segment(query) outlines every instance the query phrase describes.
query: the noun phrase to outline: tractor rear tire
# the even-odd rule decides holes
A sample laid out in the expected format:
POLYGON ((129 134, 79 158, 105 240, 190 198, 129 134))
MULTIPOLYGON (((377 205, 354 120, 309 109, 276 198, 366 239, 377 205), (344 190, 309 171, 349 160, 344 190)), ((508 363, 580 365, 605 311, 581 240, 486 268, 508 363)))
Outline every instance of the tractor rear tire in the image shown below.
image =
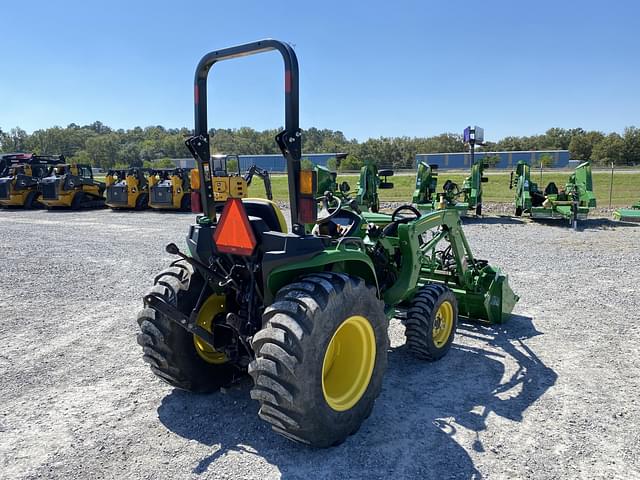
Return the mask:
MULTIPOLYGON (((213 392, 228 384, 241 375, 239 371, 229 363, 215 364, 207 362, 199 356, 195 348, 193 335, 160 313, 146 306, 139 314, 137 320, 141 331, 137 336, 137 342, 143 349, 143 360, 148 363, 154 374, 173 387, 192 392, 203 393, 213 392)), ((169 303, 186 315, 190 314, 196 303, 204 282, 201 276, 185 261, 180 260, 173 263, 171 267, 156 276, 152 292, 159 294, 169 303)))
POLYGON ((406 343, 410 352, 419 359, 430 361, 436 361, 443 357, 450 349, 455 336, 458 320, 458 307, 456 297, 448 287, 438 284, 427 284, 420 289, 411 302, 407 315, 405 326, 406 343))
POLYGON ((516 207, 515 212, 515 216, 519 217, 522 216, 523 210, 521 207, 516 207))
POLYGON ((388 321, 385 315, 383 303, 377 298, 375 290, 361 279, 342 274, 324 272, 303 277, 298 282, 285 286, 279 291, 273 304, 266 309, 263 316, 263 329, 253 337, 252 344, 256 357, 249 367, 249 372, 255 382, 250 396, 260 403, 259 417, 271 424, 273 430, 292 440, 317 447, 327 447, 341 443, 350 435, 355 433, 370 414, 380 392, 387 363, 388 337, 388 321))
POLYGON ((480 203, 478 203, 475 210, 476 216, 482 216, 482 204, 480 203))

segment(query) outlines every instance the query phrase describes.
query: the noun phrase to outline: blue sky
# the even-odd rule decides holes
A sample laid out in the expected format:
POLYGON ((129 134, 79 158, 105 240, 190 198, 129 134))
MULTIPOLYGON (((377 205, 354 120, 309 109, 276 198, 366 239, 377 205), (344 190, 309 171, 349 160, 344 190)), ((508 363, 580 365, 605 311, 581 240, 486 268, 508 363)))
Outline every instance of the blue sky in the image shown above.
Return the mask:
MULTIPOLYGON (((115 128, 154 125, 193 128, 192 85, 194 68, 201 56, 210 50, 271 36, 294 44, 300 62, 301 126, 337 129, 357 139, 382 136, 428 136, 447 131, 459 132, 468 124, 484 125, 488 141, 511 135, 539 134, 551 126, 620 131, 627 125, 640 126, 640 2, 536 1, 431 2, 427 1, 252 1, 150 2, 122 1, 86 2, 23 1, 2 3, 0 74, 0 128, 6 130, 17 125, 28 131, 55 125, 84 124, 98 120, 115 128)), ((262 129, 283 125, 283 71, 279 55, 273 53, 222 63, 209 78, 210 127, 251 127, 262 129)))

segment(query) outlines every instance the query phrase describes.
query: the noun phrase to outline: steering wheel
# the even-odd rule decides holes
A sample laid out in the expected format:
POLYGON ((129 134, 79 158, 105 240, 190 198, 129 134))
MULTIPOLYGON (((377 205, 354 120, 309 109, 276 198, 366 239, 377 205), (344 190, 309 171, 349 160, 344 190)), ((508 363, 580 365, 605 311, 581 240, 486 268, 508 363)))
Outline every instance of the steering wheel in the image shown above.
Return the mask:
POLYGON ((316 201, 322 202, 322 207, 318 217, 315 221, 315 224, 320 225, 326 223, 333 218, 339 213, 342 206, 341 200, 330 192, 326 191, 323 196, 316 198, 316 201), (330 202, 336 202, 333 212, 329 212, 330 202))
POLYGON ((391 217, 391 222, 393 223, 402 221, 406 221, 407 217, 397 218, 398 214, 404 211, 408 211, 414 214, 416 219, 420 217, 421 213, 417 209, 411 205, 403 205, 395 209, 391 217))

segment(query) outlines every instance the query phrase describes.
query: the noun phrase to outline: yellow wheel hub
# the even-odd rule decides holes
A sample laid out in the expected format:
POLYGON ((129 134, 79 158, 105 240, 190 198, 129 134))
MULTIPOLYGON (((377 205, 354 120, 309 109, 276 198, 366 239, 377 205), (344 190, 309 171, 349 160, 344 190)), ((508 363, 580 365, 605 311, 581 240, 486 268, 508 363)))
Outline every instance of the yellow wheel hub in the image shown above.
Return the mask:
POLYGON ((448 301, 444 301, 437 310, 433 326, 432 335, 434 343, 437 348, 442 348, 448 340, 451 334, 453 326, 453 305, 448 301))
POLYGON ((338 411, 345 411, 351 408, 358 402, 365 392, 369 384, 375 363, 376 353, 375 335, 372 326, 365 317, 356 315, 348 318, 339 326, 330 341, 326 349, 322 368, 322 387, 325 400, 332 409, 338 411))
MULTIPOLYGON (((201 327, 212 333, 212 322, 215 316, 220 313, 225 311, 225 297, 213 294, 203 304, 197 316, 196 323, 201 327)), ((195 349, 199 356, 208 363, 217 364, 222 364, 227 362, 228 360, 225 354, 216 350, 206 342, 196 335, 193 335, 195 349)))

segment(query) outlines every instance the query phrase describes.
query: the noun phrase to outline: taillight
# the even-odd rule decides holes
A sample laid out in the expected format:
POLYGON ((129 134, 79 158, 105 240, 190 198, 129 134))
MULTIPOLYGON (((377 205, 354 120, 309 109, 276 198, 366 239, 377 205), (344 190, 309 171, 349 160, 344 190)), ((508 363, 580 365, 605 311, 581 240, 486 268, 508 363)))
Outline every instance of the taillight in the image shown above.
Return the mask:
POLYGON ((194 213, 202 213, 203 211, 200 194, 199 192, 191 192, 191 212, 194 213))
POLYGON ((315 195, 317 187, 317 176, 315 171, 311 170, 300 170, 299 181, 300 194, 305 195, 315 195))
POLYGON ((231 198, 226 202, 218 224, 213 237, 217 248, 219 252, 246 256, 250 256, 255 248, 256 244, 256 240, 241 199, 235 198, 231 198))
POLYGON ((196 191, 200 189, 200 179, 199 172, 198 168, 195 168, 190 171, 190 185, 192 189, 196 191))
POLYGON ((298 222, 302 224, 309 224, 314 223, 317 218, 317 203, 315 197, 317 186, 317 173, 312 170, 301 170, 299 174, 299 193, 297 201, 298 201, 298 222))
POLYGON ((298 212, 299 222, 303 224, 309 224, 314 223, 317 218, 317 204, 315 199, 311 198, 301 197, 298 202, 298 212))

